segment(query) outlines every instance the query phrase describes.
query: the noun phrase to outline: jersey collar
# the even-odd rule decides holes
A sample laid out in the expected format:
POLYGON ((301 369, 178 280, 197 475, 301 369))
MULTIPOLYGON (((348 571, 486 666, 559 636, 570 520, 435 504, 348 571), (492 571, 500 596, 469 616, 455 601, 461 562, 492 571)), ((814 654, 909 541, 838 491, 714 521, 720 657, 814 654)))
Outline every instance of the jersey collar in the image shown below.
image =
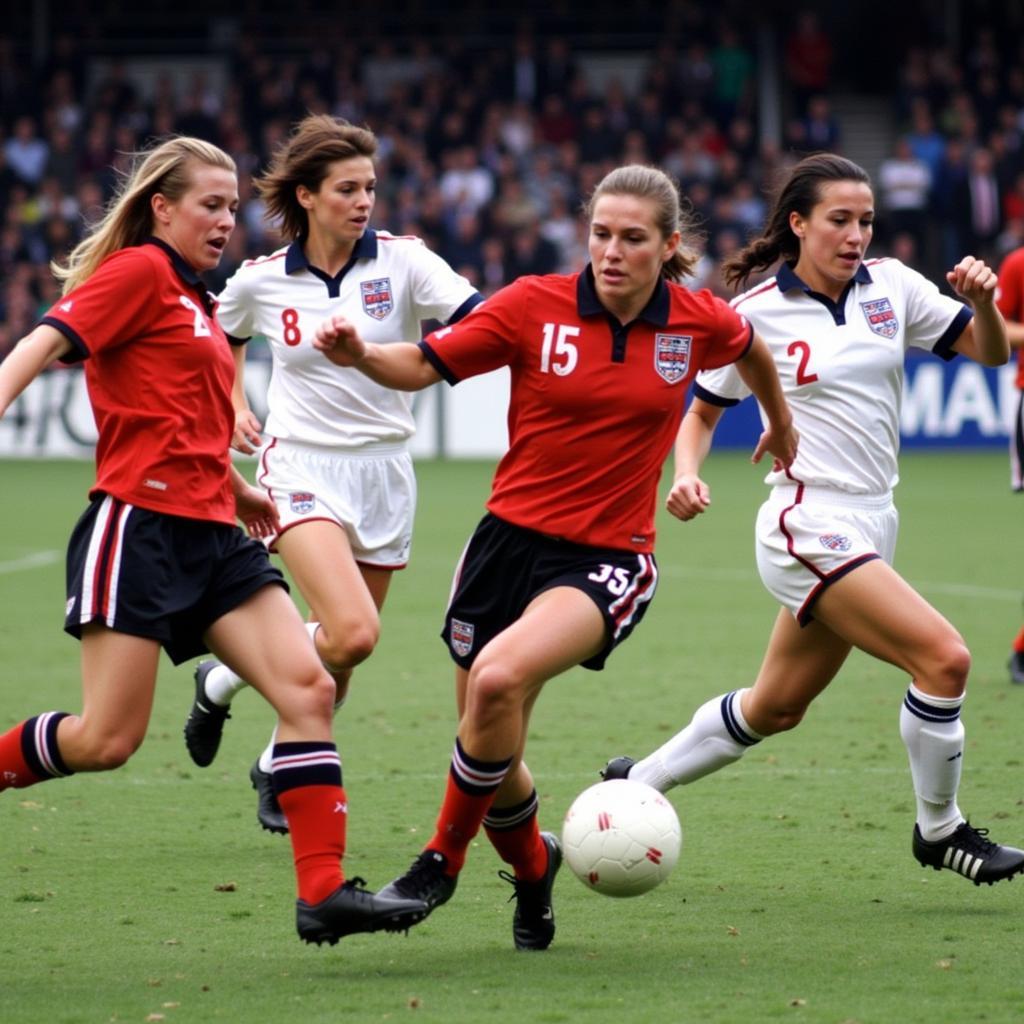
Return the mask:
MULTIPOLYGON (((613 316, 602 304, 597 294, 592 267, 589 263, 579 276, 577 284, 577 303, 579 316, 590 316, 602 314, 609 316, 613 316)), ((670 295, 665 279, 661 277, 651 298, 635 319, 645 321, 655 326, 665 326, 668 322, 670 306, 670 295)))
MULTIPOLYGON (((373 230, 368 228, 356 242, 351 257, 342 273, 350 267, 358 259, 376 259, 378 251, 377 233, 373 230)), ((285 270, 286 274, 291 274, 297 271, 311 268, 303 248, 303 237, 292 242, 288 248, 286 255, 285 270)))
POLYGON ((154 236, 150 236, 145 239, 143 244, 150 244, 156 246, 167 254, 174 270, 183 281, 197 292, 202 300, 207 313, 212 313, 216 305, 215 301, 199 275, 174 248, 161 239, 154 236))
POLYGON ((836 303, 827 296, 813 290, 797 275, 790 264, 783 262, 776 275, 776 282, 780 292, 800 291, 824 305, 829 311, 837 325, 845 324, 845 306, 847 297, 855 284, 872 284, 873 280, 865 264, 862 262, 836 303))

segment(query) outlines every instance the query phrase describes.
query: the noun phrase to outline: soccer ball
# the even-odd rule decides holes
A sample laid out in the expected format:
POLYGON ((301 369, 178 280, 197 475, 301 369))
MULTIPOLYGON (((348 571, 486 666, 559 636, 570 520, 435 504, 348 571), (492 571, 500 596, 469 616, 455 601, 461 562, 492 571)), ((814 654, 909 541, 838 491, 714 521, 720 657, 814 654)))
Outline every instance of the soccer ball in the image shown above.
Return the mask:
POLYGON ((678 860, 682 839, 681 827, 675 810, 666 798, 651 786, 628 779, 616 779, 595 784, 580 794, 566 812, 562 834, 565 861, 576 876, 589 888, 606 895, 617 897, 635 896, 651 890, 666 879, 678 860))

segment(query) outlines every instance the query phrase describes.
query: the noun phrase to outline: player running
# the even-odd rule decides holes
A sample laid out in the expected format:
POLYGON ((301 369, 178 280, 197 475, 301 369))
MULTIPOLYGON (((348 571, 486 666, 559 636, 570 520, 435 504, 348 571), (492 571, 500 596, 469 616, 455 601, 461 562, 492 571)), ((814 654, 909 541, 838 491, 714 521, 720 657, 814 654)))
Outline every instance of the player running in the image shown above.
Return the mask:
MULTIPOLYGON (((409 559, 417 486, 408 441, 415 429, 410 395, 377 384, 356 371, 330 365, 312 346, 315 329, 330 315, 346 315, 375 343, 383 344, 420 335, 422 320, 458 321, 483 299, 473 286, 414 237, 398 237, 369 227, 376 197, 375 136, 368 130, 326 115, 310 115, 300 122, 256 184, 271 218, 279 219, 290 244, 266 257, 243 264, 219 295, 218 318, 235 346, 235 449, 252 454, 262 442, 257 480, 275 502, 281 522, 267 540, 284 562, 310 608, 309 631, 319 657, 336 682, 335 708, 345 700, 353 668, 371 655, 380 634, 380 615, 394 570, 403 569, 409 559), (255 333, 267 337, 273 360, 265 444, 261 439, 261 425, 249 408, 244 389, 245 342, 255 333)), ((185 726, 186 745, 200 767, 213 762, 233 697, 246 683, 243 676, 214 660, 196 667, 196 695, 185 726)), ((270 781, 274 736, 249 772, 258 796, 257 819, 266 830, 283 833, 289 830, 270 781)))
MULTIPOLYGON (((775 202, 764 233, 724 264, 731 284, 783 259, 777 275, 733 300, 733 308, 751 321, 770 347, 802 439, 793 466, 767 475, 772 491, 756 519, 756 554, 762 580, 782 606, 754 686, 717 696, 699 708, 687 728, 640 762, 621 756, 605 766, 604 777, 637 779, 662 791, 696 780, 731 763, 764 738, 798 725, 811 702, 829 685, 854 647, 903 669, 911 678, 900 712, 900 732, 908 753, 917 807, 911 850, 921 865, 954 870, 978 883, 999 881, 1024 870, 1024 851, 998 845, 965 820, 956 801, 965 751, 961 714, 970 663, 969 651, 956 629, 891 567, 899 523, 891 495, 898 478, 899 415, 906 350, 917 346, 950 361, 959 353, 990 367, 1004 364, 1009 353, 1005 327, 995 303, 996 276, 985 263, 966 255, 946 276, 950 285, 969 305, 946 296, 919 274, 894 259, 864 260, 872 235, 874 200, 868 174, 850 160, 820 153, 796 164, 775 202)), ((723 409, 745 398, 750 390, 731 367, 700 374, 676 444, 676 476, 667 508, 684 522, 705 511, 711 491, 698 475, 723 409)))
POLYGON ((346 839, 345 797, 337 751, 330 735, 334 684, 316 658, 279 571, 270 564, 265 548, 236 527, 236 513, 257 537, 275 532, 278 512, 264 492, 248 484, 229 463, 229 444, 234 418, 230 397, 235 365, 199 273, 215 268, 234 228, 238 199, 235 165, 225 152, 198 139, 179 137, 158 145, 138 161, 107 213, 57 272, 64 281, 63 296, 0 366, 0 417, 30 382, 55 360, 83 361, 99 435, 91 503, 74 528, 68 549, 65 631, 81 641, 82 712, 50 711, 31 717, 0 736, 0 792, 78 773, 119 768, 142 743, 150 719, 161 646, 176 665, 210 650, 246 677, 273 706, 280 720, 271 768, 272 784, 291 831, 298 886, 297 929, 304 941, 333 943, 350 932, 406 929, 427 911, 418 901, 376 896, 341 871, 346 839))
POLYGON ((768 426, 755 449, 754 462, 769 451, 787 465, 796 451, 796 437, 767 348, 745 320, 708 292, 692 293, 675 281, 692 271, 696 256, 682 247, 679 195, 670 179, 654 168, 627 165, 606 175, 588 203, 590 265, 581 273, 523 278, 495 294, 461 323, 432 334, 419 345, 375 345, 364 341, 355 325, 339 316, 324 324, 316 343, 341 365, 353 365, 384 386, 415 390, 443 379, 450 384, 506 365, 511 371, 508 451, 499 463, 485 514, 458 563, 443 634, 455 664, 459 726, 435 833, 408 872, 380 892, 437 906, 451 898, 470 843, 482 825, 500 857, 513 868, 516 903, 512 935, 518 949, 547 949, 556 930, 550 895, 562 855, 555 835, 539 832, 537 792, 523 758, 531 711, 546 681, 578 664, 597 671, 640 622, 655 592, 654 511, 661 471, 679 424, 689 381, 698 370, 733 364, 767 409, 768 426))

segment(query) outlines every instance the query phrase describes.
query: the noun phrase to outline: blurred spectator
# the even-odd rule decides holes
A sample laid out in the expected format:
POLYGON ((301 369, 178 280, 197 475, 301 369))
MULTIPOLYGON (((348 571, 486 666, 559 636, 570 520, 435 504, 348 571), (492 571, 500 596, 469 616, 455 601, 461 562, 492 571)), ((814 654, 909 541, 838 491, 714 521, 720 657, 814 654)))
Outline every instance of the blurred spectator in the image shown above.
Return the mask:
POLYGON ((494 181, 491 172, 478 162, 476 150, 472 145, 466 144, 446 154, 444 171, 439 182, 441 197, 446 208, 457 215, 464 212, 476 214, 490 201, 494 193, 494 181))
POLYGON ((953 193, 953 207, 951 212, 959 231, 964 251, 990 262, 993 258, 994 243, 1001 230, 1002 215, 1000 208, 998 184, 994 171, 992 156, 987 149, 979 148, 972 153, 969 159, 967 174, 953 193))
POLYGON ((555 272, 559 265, 559 254, 555 245, 541 234, 538 221, 533 221, 520 228, 513 237, 507 253, 505 271, 509 281, 525 275, 542 275, 555 272))
POLYGON ((728 21, 724 21, 719 31, 718 41, 711 55, 711 62, 713 69, 713 97, 715 114, 719 124, 726 127, 737 115, 749 113, 754 79, 754 59, 749 50, 742 44, 739 34, 728 21))
POLYGON ((935 127, 934 119, 926 100, 914 101, 911 108, 910 126, 905 137, 913 155, 927 166, 933 182, 938 177, 945 153, 945 140, 935 127))
POLYGON ((44 174, 49 153, 49 147, 45 140, 39 136, 36 120, 28 115, 22 115, 15 120, 12 134, 3 146, 7 165, 21 181, 30 186, 36 186, 44 174))
POLYGON ((829 36, 822 28, 817 13, 810 8, 797 13, 795 25, 786 38, 784 48, 784 71, 786 79, 793 87, 794 99, 798 115, 806 112, 808 100, 813 96, 827 93, 830 87, 833 58, 833 47, 829 36))
POLYGON ((880 207, 880 222, 882 241, 904 233, 910 236, 919 250, 923 246, 932 182, 932 175, 928 165, 915 156, 906 137, 900 137, 896 143, 894 152, 881 163, 877 177, 878 195, 880 207))
POLYGON ((815 94, 807 99, 807 111, 803 119, 803 130, 804 146, 807 151, 826 151, 837 152, 841 150, 840 139, 841 133, 839 123, 833 114, 830 100, 824 94, 815 94))

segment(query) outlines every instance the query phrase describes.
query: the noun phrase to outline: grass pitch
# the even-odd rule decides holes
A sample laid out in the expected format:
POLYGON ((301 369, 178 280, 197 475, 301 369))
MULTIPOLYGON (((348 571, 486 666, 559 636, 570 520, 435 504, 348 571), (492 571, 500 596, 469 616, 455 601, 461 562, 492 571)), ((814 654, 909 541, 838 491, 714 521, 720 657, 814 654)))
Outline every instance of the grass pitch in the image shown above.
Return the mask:
MULTIPOLYGON (((185 753, 180 731, 191 699, 191 667, 164 662, 147 743, 125 769, 6 792, 0 799, 0 1021, 7 1024, 131 1021, 204 1022, 597 1022, 810 1022, 827 1024, 1024 1020, 1019 937, 1024 880, 978 889, 956 875, 922 870, 909 853, 914 801, 897 719, 906 681, 896 669, 855 654, 797 731, 763 742, 739 764, 670 795, 683 823, 684 845, 678 868, 665 886, 631 901, 593 895, 564 871, 555 888, 558 936, 547 953, 518 953, 512 948, 510 888, 495 877, 500 862, 485 840, 475 845, 453 901, 407 936, 352 936, 332 948, 305 947, 294 935, 293 882, 287 840, 260 832, 246 772, 273 725, 269 710, 253 693, 240 696, 216 764, 196 770, 185 753)), ((558 830, 563 812, 610 755, 645 753, 674 732, 707 697, 751 681, 776 611, 753 565, 752 523, 765 489, 742 454, 713 453, 704 473, 713 490, 713 508, 694 524, 660 521, 660 591, 640 629, 598 675, 577 669, 549 683, 535 713, 528 755, 539 785, 542 827, 558 830)), ((392 584, 379 651, 358 672, 336 729, 350 802, 348 870, 377 887, 405 868, 432 829, 454 736, 452 671, 438 632, 455 560, 482 510, 493 466, 482 463, 423 463, 419 467, 421 497, 412 564, 392 584)), ((1003 454, 904 455, 898 568, 963 631, 975 658, 964 718, 968 739, 961 807, 1000 841, 1024 844, 1024 791, 1020 729, 1024 691, 1008 684, 1005 662, 1021 616, 1024 558, 1020 526, 1024 500, 1008 493, 1003 454)), ((79 710, 77 644, 62 634, 64 544, 92 476, 86 463, 0 462, 0 731, 43 709, 79 710)))

